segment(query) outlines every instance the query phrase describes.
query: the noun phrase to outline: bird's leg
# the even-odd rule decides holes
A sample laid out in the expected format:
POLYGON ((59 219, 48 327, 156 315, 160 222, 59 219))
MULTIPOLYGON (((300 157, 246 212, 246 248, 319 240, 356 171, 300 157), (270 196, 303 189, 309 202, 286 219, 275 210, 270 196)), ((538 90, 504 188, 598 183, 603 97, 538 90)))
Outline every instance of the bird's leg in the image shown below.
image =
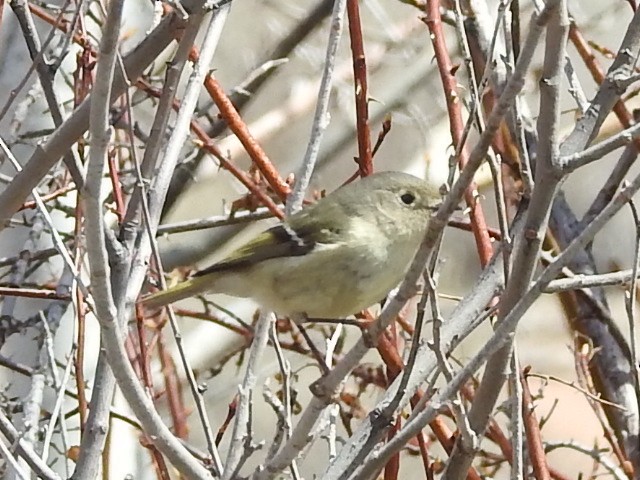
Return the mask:
POLYGON ((329 374, 329 368, 325 362, 324 355, 320 351, 311 338, 306 330, 301 323, 296 323, 297 327, 304 338, 313 356, 316 360, 322 372, 323 376, 329 374))

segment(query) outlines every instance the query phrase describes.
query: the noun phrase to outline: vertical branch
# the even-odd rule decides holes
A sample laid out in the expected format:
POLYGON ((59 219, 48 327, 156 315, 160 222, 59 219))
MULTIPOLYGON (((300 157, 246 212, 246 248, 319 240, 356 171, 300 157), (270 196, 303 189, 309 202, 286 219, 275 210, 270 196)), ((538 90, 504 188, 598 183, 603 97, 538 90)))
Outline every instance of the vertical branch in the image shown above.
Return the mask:
POLYGON ((254 335, 243 381, 239 389, 239 398, 231 442, 222 480, 230 480, 237 477, 238 470, 251 452, 251 442, 253 434, 250 422, 250 412, 253 392, 257 382, 257 374, 261 360, 267 344, 272 323, 276 321, 272 312, 262 312, 258 320, 258 324, 254 335))
POLYGON ((358 159, 359 171, 361 177, 367 176, 373 173, 371 142, 370 134, 368 104, 368 92, 366 58, 364 50, 362 29, 360 17, 359 4, 358 0, 347 0, 347 13, 349 21, 349 30, 353 62, 355 97, 358 151, 359 151, 358 159))
MULTIPOLYGON (((50 367, 53 373, 54 387, 56 390, 56 401, 50 417, 42 447, 42 457, 43 461, 47 461, 52 438, 55 430, 56 422, 60 422, 63 451, 67 452, 70 446, 65 417, 59 417, 63 404, 66 391, 66 386, 71 375, 71 370, 73 366, 73 362, 68 362, 65 368, 62 379, 59 379, 57 372, 57 367, 53 350, 53 339, 47 325, 46 320, 43 315, 43 322, 47 331, 47 339, 50 367)), ((65 476, 68 477, 71 470, 70 465, 70 459, 67 458, 65 462, 65 476)), ((75 354, 73 347, 70 353, 70 357, 75 354)))
POLYGON ((135 241, 136 256, 131 261, 132 268, 129 273, 126 296, 122 302, 129 307, 135 302, 147 272, 147 263, 151 255, 151 236, 155 236, 164 201, 166 197, 170 182, 184 144, 189 134, 190 124, 202 87, 203 82, 210 67, 211 60, 217 47, 221 32, 230 8, 228 4, 214 11, 207 27, 202 43, 199 60, 195 63, 193 71, 187 84, 171 137, 167 143, 163 160, 152 181, 149 191, 148 203, 149 207, 149 222, 148 231, 141 231, 135 241))
POLYGON ((524 455, 525 445, 523 437, 524 426, 523 423, 523 390, 520 381, 520 372, 517 350, 517 346, 514 344, 514 353, 511 358, 509 384, 511 392, 510 407, 511 455, 511 474, 510 478, 513 480, 522 480, 524 475, 524 455))
MULTIPOLYGON (((115 379, 109 366, 106 354, 102 350, 98 356, 96 368, 93 377, 93 389, 90 403, 90 407, 82 433, 79 454, 74 473, 71 478, 75 480, 81 480, 85 478, 97 478, 103 454, 106 450, 105 446, 109 429, 110 407, 115 386, 115 379)), ((83 343, 79 342, 78 348, 83 347, 83 343)), ((82 385, 83 390, 86 385, 82 385)))
POLYGON ((342 32, 346 0, 335 0, 332 12, 330 33, 326 53, 323 72, 313 122, 310 139, 300 168, 296 176, 295 185, 287 201, 286 215, 291 215, 301 208, 312 175, 314 171, 323 134, 329 123, 328 109, 338 46, 342 32))
MULTIPOLYGON (((42 457, 45 462, 49 451, 49 446, 46 439, 50 441, 64 398, 67 383, 74 363, 71 358, 75 356, 75 345, 73 345, 68 355, 69 361, 65 369, 62 381, 59 380, 56 365, 53 344, 53 334, 57 331, 63 316, 71 302, 68 300, 54 302, 47 311, 46 315, 40 314, 45 335, 45 343, 47 347, 49 366, 52 374, 53 384, 57 392, 57 399, 50 420, 42 450, 43 454, 42 457)), ((74 279, 73 273, 67 264, 64 269, 56 287, 56 293, 71 298, 72 286, 74 279)), ((62 438, 64 451, 67 451, 69 445, 67 434, 66 420, 63 415, 60 419, 62 438)), ((70 472, 69 459, 66 459, 65 464, 66 472, 68 478, 70 472)))
POLYGON ((527 438, 527 445, 532 466, 536 480, 550 480, 550 474, 546 459, 540 428, 534 409, 533 400, 528 384, 525 371, 521 374, 517 370, 515 375, 520 377, 521 381, 523 395, 521 408, 522 408, 525 424, 525 430, 527 438))
MULTIPOLYGON (((451 134, 454 147, 458 153, 458 162, 460 169, 464 168, 470 159, 467 147, 463 143, 464 133, 464 121, 462 115, 462 102, 458 94, 458 85, 454 74, 455 70, 450 59, 445 42, 440 11, 440 2, 436 0, 428 0, 427 5, 427 11, 426 22, 430 32, 435 55, 445 96, 451 134)), ((470 219, 482 266, 486 265, 490 260, 493 250, 488 232, 485 218, 481 205, 477 200, 478 196, 477 187, 473 180, 466 189, 464 195, 467 206, 470 210, 470 219)))
POLYGON ((632 277, 628 291, 625 292, 625 305, 627 313, 629 326, 629 338, 631 358, 636 392, 640 391, 640 383, 638 373, 638 359, 636 333, 635 327, 636 323, 637 285, 638 270, 640 266, 640 216, 633 200, 630 200, 629 204, 633 218, 635 230, 635 244, 632 269, 632 277))
MULTIPOLYGON (((61 157, 65 155, 76 141, 87 130, 91 100, 87 98, 49 137, 46 143, 38 146, 26 163, 22 170, 0 194, 0 230, 5 228, 13 215, 19 208, 25 199, 61 157)), ((148 66, 166 47, 172 41, 175 32, 185 25, 175 12, 166 16, 160 23, 124 60, 127 76, 131 78, 137 78, 148 66)), ((114 78, 112 93, 113 99, 123 93, 129 84, 119 75, 114 78)), ((202 0, 185 0, 184 7, 195 10, 202 4, 202 0)))
MULTIPOLYGON (((548 11, 551 16, 546 35, 546 45, 542 79, 540 85, 540 114, 538 120, 538 138, 545 140, 539 145, 536 185, 527 214, 522 240, 516 242, 512 271, 509 282, 501 302, 498 322, 501 323, 528 290, 535 271, 546 230, 551 207, 562 175, 559 158, 560 85, 562 76, 566 42, 568 34, 568 16, 566 2, 560 1, 558 5, 548 11)), ((470 412, 470 422, 476 433, 483 434, 505 379, 505 374, 512 353, 511 342, 498 351, 488 362, 474 402, 470 412)), ((445 474, 447 478, 462 479, 472 462, 476 452, 463 449, 458 441, 449 461, 445 474)))
MULTIPOLYGON (((78 395, 78 400, 79 420, 81 436, 84 431, 87 415, 87 401, 85 391, 86 384, 84 374, 85 337, 86 329, 86 314, 83 294, 75 282, 73 290, 75 298, 76 321, 75 344, 77 348, 74 357, 74 368, 76 388, 78 395)), ((78 238, 82 230, 82 216, 81 199, 77 197, 76 206, 74 232, 74 236, 78 238)), ((78 268, 81 257, 79 245, 77 246, 74 253, 75 259, 75 267, 78 268)))
POLYGON ((124 218, 125 210, 124 198, 121 184, 118 158, 120 155, 120 150, 116 151, 112 149, 107 154, 107 160, 109 175, 115 206, 115 212, 119 223, 121 223, 124 218))
POLYGON ((85 187, 82 192, 86 211, 86 224, 87 252, 89 261, 92 291, 105 349, 113 372, 124 395, 132 409, 145 428, 145 433, 153 439, 154 443, 183 474, 193 477, 208 478, 210 474, 187 451, 164 424, 140 384, 127 358, 123 343, 123 336, 118 319, 118 315, 111 288, 109 263, 105 245, 106 239, 102 201, 103 184, 102 179, 110 136, 109 125, 109 108, 113 78, 117 56, 117 48, 124 1, 114 0, 110 5, 104 26, 95 84, 91 100, 90 128, 93 141, 88 165, 85 187))

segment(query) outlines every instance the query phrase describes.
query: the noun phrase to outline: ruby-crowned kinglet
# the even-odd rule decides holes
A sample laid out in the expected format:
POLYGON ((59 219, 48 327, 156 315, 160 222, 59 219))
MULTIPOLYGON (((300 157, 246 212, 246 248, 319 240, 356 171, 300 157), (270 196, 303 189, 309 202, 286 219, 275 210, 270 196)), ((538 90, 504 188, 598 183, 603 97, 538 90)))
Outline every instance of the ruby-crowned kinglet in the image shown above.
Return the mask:
POLYGON ((358 312, 379 301, 402 280, 425 233, 430 215, 440 202, 440 196, 437 188, 414 176, 398 172, 381 172, 344 186, 288 218, 282 223, 266 231, 219 262, 193 275, 191 279, 142 299, 144 307, 155 308, 207 291, 241 297, 251 297, 264 307, 282 315, 303 314, 311 318, 341 318, 358 312))

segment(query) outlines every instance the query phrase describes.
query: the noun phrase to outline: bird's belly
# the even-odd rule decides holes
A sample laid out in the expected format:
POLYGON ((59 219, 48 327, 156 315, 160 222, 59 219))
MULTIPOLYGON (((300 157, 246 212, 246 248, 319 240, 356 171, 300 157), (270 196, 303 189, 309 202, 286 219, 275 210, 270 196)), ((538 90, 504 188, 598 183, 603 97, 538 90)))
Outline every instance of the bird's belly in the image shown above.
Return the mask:
POLYGON ((335 251, 318 252, 308 257, 293 257, 268 260, 264 262, 277 262, 277 268, 256 268, 255 275, 260 281, 252 282, 253 292, 248 295, 253 297, 262 305, 284 315, 304 313, 311 318, 342 318, 355 313, 379 301, 401 281, 414 254, 403 253, 401 248, 391 252, 384 251, 377 255, 369 254, 362 258, 342 247, 335 251))

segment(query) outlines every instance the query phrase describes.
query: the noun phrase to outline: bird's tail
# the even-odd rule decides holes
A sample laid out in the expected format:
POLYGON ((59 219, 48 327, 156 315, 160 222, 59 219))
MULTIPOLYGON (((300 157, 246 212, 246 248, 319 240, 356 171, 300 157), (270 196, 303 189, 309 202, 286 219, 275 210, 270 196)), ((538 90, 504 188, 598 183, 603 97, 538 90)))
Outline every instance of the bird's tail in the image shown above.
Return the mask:
POLYGON ((159 291, 145 297, 140 300, 140 304, 147 308, 153 309, 162 307, 175 302, 204 292, 210 289, 212 280, 209 275, 199 277, 195 277, 178 284, 165 290, 159 291))

